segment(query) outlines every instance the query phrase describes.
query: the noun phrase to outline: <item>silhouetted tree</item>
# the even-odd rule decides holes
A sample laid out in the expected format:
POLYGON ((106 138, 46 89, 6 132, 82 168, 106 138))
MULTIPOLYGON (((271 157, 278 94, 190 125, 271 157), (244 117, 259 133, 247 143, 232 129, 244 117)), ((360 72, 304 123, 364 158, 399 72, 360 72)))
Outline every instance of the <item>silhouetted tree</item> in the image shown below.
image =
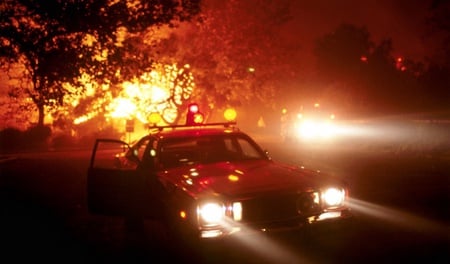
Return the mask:
POLYGON ((438 110, 449 110, 450 106, 450 48, 450 1, 442 1, 436 0, 431 3, 429 15, 427 19, 427 29, 424 37, 427 41, 435 44, 433 49, 434 53, 427 63, 426 68, 423 75, 420 76, 420 80, 424 88, 424 97, 428 100, 427 103, 428 108, 438 110))
POLYGON ((340 100, 341 108, 344 104, 349 105, 344 108, 351 108, 362 109, 366 106, 370 97, 367 92, 364 86, 367 78, 367 65, 370 55, 374 48, 374 44, 370 39, 370 35, 365 27, 359 28, 353 25, 347 24, 342 24, 334 31, 316 40, 314 51, 317 63, 316 67, 317 71, 318 87, 316 91, 317 97, 326 98, 334 97, 329 100, 340 100), (325 91, 322 87, 328 87, 325 91), (332 94, 330 96, 322 93, 332 94))
POLYGON ((420 75, 420 80, 424 88, 423 96, 425 101, 426 99, 425 105, 428 109, 433 110, 450 110, 450 68, 445 65, 435 63, 431 63, 428 67, 425 73, 421 77, 420 75))
POLYGON ((370 40, 370 35, 365 27, 359 28, 352 25, 342 24, 335 31, 319 39, 316 44, 315 53, 317 60, 318 77, 324 82, 325 87, 332 86, 334 99, 340 99, 342 104, 347 104, 347 108, 366 114, 380 114, 398 112, 413 111, 420 107, 423 96, 423 89, 419 83, 417 77, 423 69, 420 64, 416 64, 403 58, 396 58, 392 57, 393 44, 391 39, 384 39, 378 45, 370 40))

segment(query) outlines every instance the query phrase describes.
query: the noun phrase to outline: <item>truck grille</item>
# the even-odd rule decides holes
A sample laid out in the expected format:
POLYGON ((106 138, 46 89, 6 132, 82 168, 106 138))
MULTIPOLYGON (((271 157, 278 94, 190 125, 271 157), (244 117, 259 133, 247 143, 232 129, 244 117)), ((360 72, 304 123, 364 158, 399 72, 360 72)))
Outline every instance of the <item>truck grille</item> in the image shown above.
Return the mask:
POLYGON ((241 201, 243 210, 242 217, 242 222, 245 223, 272 222, 287 221, 297 218, 310 216, 315 214, 319 214, 321 210, 317 192, 305 192, 303 193, 280 194, 255 197, 251 199, 241 201))

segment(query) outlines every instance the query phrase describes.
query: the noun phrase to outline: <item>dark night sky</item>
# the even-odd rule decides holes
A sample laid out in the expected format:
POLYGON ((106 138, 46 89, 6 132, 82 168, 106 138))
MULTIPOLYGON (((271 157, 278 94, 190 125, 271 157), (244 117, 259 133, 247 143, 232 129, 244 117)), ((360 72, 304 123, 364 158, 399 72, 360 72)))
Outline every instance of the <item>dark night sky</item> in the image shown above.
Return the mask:
POLYGON ((432 0, 325 0, 303 1, 294 0, 292 12, 293 19, 287 28, 286 33, 290 36, 291 40, 297 40, 304 48, 306 53, 310 53, 314 39, 315 39, 331 32, 342 23, 348 23, 359 27, 366 26, 371 36, 372 41, 377 43, 384 38, 393 38, 394 55, 402 56, 416 60, 421 60, 428 52, 428 43, 423 40, 424 30, 424 22, 427 12, 432 0))

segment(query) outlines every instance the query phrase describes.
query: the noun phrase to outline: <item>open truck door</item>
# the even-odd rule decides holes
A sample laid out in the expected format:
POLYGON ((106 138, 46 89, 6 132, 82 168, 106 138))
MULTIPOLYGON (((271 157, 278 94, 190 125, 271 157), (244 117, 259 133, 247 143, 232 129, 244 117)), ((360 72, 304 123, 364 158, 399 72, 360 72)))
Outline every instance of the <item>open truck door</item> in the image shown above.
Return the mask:
POLYGON ((87 194, 88 208, 90 213, 112 216, 125 216, 137 213, 143 205, 149 206, 147 201, 142 200, 145 196, 145 181, 141 172, 132 167, 126 167, 120 166, 120 158, 131 148, 128 144, 120 140, 108 139, 97 139, 94 146, 87 174, 87 194))

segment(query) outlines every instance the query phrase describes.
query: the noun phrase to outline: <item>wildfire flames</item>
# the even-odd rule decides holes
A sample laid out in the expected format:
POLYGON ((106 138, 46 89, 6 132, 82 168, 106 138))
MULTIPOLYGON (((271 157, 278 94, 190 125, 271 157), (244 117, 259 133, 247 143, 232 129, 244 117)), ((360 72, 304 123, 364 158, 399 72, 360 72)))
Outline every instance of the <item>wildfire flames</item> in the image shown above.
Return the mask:
POLYGON ((149 116, 153 113, 159 113, 162 117, 162 122, 169 124, 175 122, 179 114, 178 107, 186 100, 190 97, 195 86, 193 76, 189 70, 189 65, 187 64, 179 68, 176 64, 170 65, 163 65, 159 64, 155 66, 154 70, 130 81, 125 82, 121 84, 121 91, 118 96, 114 96, 109 92, 109 87, 102 87, 105 96, 95 98, 95 92, 94 85, 87 83, 87 91, 83 98, 79 98, 71 100, 71 104, 75 107, 85 100, 91 99, 92 102, 88 111, 74 119, 74 124, 80 124, 91 119, 103 111, 104 117, 109 118, 135 119, 145 124, 149 123, 149 116))

